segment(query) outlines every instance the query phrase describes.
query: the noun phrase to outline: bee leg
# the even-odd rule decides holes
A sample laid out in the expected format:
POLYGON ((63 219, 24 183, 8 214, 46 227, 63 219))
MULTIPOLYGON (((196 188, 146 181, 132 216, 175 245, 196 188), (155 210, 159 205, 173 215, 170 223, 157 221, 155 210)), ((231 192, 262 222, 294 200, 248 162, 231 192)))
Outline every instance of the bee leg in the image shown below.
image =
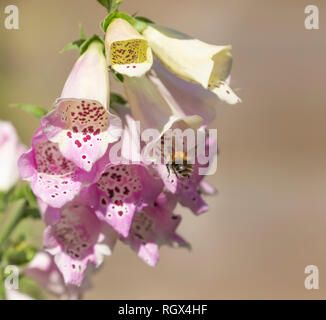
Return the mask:
POLYGON ((168 179, 170 176, 170 168, 168 164, 166 166, 168 173, 168 179))
POLYGON ((172 169, 177 179, 179 179, 179 177, 178 173, 175 168, 176 167, 172 167, 172 169))

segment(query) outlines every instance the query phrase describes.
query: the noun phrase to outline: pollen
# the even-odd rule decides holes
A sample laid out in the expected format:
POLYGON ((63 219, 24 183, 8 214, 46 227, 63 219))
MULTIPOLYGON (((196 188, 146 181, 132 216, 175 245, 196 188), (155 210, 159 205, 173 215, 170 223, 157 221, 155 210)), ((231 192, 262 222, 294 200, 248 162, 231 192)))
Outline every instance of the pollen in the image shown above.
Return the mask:
POLYGON ((142 63, 147 61, 147 57, 148 43, 146 40, 140 39, 133 39, 129 40, 121 41, 116 41, 111 44, 111 65, 121 64, 142 63))

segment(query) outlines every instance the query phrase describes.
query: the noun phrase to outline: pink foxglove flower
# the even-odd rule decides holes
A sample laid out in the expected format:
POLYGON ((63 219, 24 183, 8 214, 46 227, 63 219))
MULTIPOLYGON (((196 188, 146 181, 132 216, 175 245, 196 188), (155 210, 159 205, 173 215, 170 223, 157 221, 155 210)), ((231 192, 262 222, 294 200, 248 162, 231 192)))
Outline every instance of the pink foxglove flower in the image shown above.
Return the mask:
POLYGON ((89 207, 80 203, 78 200, 69 203, 60 209, 48 208, 44 215, 44 219, 47 225, 44 235, 44 246, 47 252, 54 256, 54 260, 64 279, 65 284, 80 286, 83 281, 87 267, 99 267, 103 261, 105 255, 110 255, 116 242, 117 234, 106 224, 99 220, 93 210, 89 207))
POLYGON ((109 95, 109 82, 103 44, 96 39, 89 46, 85 53, 83 53, 74 66, 66 82, 60 98, 56 100, 53 111, 41 119, 41 126, 50 141, 58 144, 59 149, 63 156, 74 163, 79 167, 86 171, 90 171, 97 160, 99 160, 105 153, 109 144, 118 140, 121 134, 121 122, 119 118, 109 113, 108 99, 109 95))
POLYGON ((127 75, 131 77, 139 77, 143 75, 151 68, 153 61, 152 52, 147 40, 141 35, 125 20, 120 18, 114 20, 109 26, 106 32, 105 42, 108 65, 118 73, 127 75))
POLYGON ((155 166, 159 174, 163 179, 166 189, 173 194, 182 205, 191 209, 191 211, 197 215, 206 212, 209 208, 208 206, 202 197, 202 194, 207 194, 212 195, 216 193, 216 189, 204 181, 205 175, 210 174, 211 166, 216 165, 215 161, 214 161, 217 155, 217 141, 215 137, 208 137, 203 128, 201 128, 200 134, 206 136, 204 143, 204 148, 200 148, 196 146, 196 150, 197 157, 194 158, 194 162, 192 165, 192 169, 190 177, 177 176, 173 170, 169 169, 167 174, 167 166, 164 164, 160 164, 155 166))
POLYGON ((86 277, 83 282, 82 286, 78 287, 73 285, 65 285, 63 276, 54 261, 53 256, 46 252, 40 250, 33 259, 23 271, 24 275, 34 280, 46 290, 58 296, 62 299, 76 300, 82 298, 83 291, 89 288, 89 284, 86 277))
POLYGON ((19 173, 17 161, 20 156, 26 149, 26 148, 20 141, 15 129, 11 123, 4 121, 0 121, 0 151, 1 157, 0 164, 0 191, 7 191, 16 183, 19 178, 19 173))
POLYGON ((96 183, 81 190, 81 197, 95 212, 99 219, 106 222, 115 230, 124 237, 128 236, 130 228, 135 212, 150 204, 154 203, 157 196, 162 190, 163 184, 161 180, 154 176, 150 169, 142 164, 118 164, 113 165, 109 165, 96 183))
POLYGON ((181 237, 175 233, 176 230, 181 221, 181 217, 172 213, 176 205, 176 200, 173 196, 162 193, 157 198, 153 204, 137 212, 134 217, 129 235, 127 238, 121 237, 121 241, 129 245, 132 249, 138 253, 138 256, 151 266, 155 266, 157 264, 159 257, 159 247, 163 245, 167 245, 175 247, 185 247, 190 248, 190 245, 181 237))
POLYGON ((36 196, 49 205, 56 208, 60 208, 65 204, 73 199, 78 193, 83 183, 91 183, 96 181, 98 172, 102 170, 99 169, 103 160, 98 161, 97 163, 89 173, 79 168, 71 161, 67 159, 60 153, 58 145, 48 140, 40 128, 35 134, 32 140, 32 148, 27 152, 23 154, 19 160, 19 167, 22 178, 30 182, 32 189, 36 196))
MULTIPOLYGON (((31 262, 23 270, 23 274, 29 278, 32 279, 40 286, 48 292, 60 297, 60 299, 77 300, 81 299, 84 291, 90 288, 90 285, 88 279, 84 279, 82 286, 78 287, 74 285, 65 285, 63 277, 60 271, 54 262, 53 256, 43 251, 39 251, 35 256, 31 262)), ((6 288, 6 300, 34 300, 31 296, 18 290, 6 288)))
POLYGON ((182 108, 177 103, 163 84, 155 75, 151 73, 140 78, 131 78, 125 77, 124 84, 127 97, 129 102, 132 115, 136 119, 141 121, 141 130, 154 129, 152 142, 147 144, 143 151, 144 157, 147 161, 151 161, 156 164, 160 168, 159 172, 163 180, 167 181, 166 185, 171 192, 175 193, 177 188, 178 179, 169 179, 169 173, 165 163, 170 154, 162 146, 162 138, 165 144, 171 144, 171 139, 170 135, 173 129, 180 130, 184 133, 186 129, 195 136, 196 131, 201 127, 202 122, 202 118, 195 114, 187 116, 182 112, 182 108))
POLYGON ((130 227, 135 213, 145 207, 154 203, 155 199, 163 191, 163 182, 157 175, 151 166, 144 163, 140 154, 139 135, 134 119, 128 114, 119 114, 124 120, 123 138, 119 146, 121 149, 121 158, 117 158, 113 152, 116 146, 115 145, 107 150, 107 164, 105 170, 95 184, 81 190, 81 200, 94 209, 99 219, 106 222, 122 236, 127 237, 129 233, 130 227))
POLYGON ((151 24, 144 30, 143 34, 145 38, 149 43, 154 53, 165 66, 172 72, 186 81, 194 82, 200 84, 205 88, 210 90, 218 96, 221 100, 231 104, 235 104, 241 101, 227 84, 227 80, 230 74, 232 63, 232 57, 230 51, 232 46, 221 46, 211 45, 190 37, 173 29, 151 24))
MULTIPOLYGON (((142 119, 141 123, 146 128, 155 128, 159 130, 159 134, 156 138, 154 147, 156 155, 163 153, 166 161, 168 155, 161 145, 161 137, 165 138, 164 143, 169 142, 168 134, 171 133, 170 129, 191 130, 195 133, 205 135, 205 128, 200 126, 202 118, 193 114, 186 116, 183 111, 184 107, 181 99, 176 100, 157 75, 150 72, 148 75, 140 78, 131 78, 125 77, 124 83, 132 114, 138 119, 142 119), (153 113, 151 110, 157 110, 153 113)), ((208 207, 198 191, 200 182, 204 179, 204 172, 199 172, 200 168, 204 170, 206 166, 212 163, 217 151, 217 143, 215 139, 207 139, 205 147, 205 139, 201 139, 203 145, 201 149, 196 146, 196 140, 188 155, 193 152, 194 156, 198 153, 196 159, 189 159, 193 162, 192 173, 190 178, 177 177, 174 172, 167 167, 165 163, 159 163, 155 166, 167 189, 177 197, 181 204, 190 208, 195 214, 199 214, 208 210, 208 207), (198 156, 203 158, 208 153, 210 158, 206 158, 206 164, 204 161, 198 162, 198 156)), ((206 114, 201 113, 205 119, 206 114)), ((207 108, 208 114, 211 108, 207 108)))
MULTIPOLYGON (((211 137, 207 137, 204 150, 202 150, 203 153, 199 154, 192 169, 192 173, 190 178, 184 178, 178 179, 178 186, 175 195, 179 201, 182 205, 191 209, 193 213, 198 214, 206 212, 209 208, 205 201, 204 201, 201 194, 207 194, 212 195, 216 193, 215 187, 214 188, 204 181, 205 175, 209 173, 210 166, 214 164, 214 159, 217 155, 217 140, 211 137)), ((170 181, 176 178, 175 174, 171 174, 171 176, 167 179, 170 181)), ((169 183, 166 179, 165 183, 168 184, 169 183)), ((197 151, 201 151, 198 148, 197 151)))

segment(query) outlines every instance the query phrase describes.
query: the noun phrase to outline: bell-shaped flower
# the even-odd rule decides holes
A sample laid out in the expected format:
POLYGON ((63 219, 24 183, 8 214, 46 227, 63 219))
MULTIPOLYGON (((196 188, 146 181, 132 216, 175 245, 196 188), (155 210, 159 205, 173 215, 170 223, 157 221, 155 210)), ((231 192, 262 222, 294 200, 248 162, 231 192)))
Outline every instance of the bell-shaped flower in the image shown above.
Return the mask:
POLYGON ((95 185, 83 188, 81 192, 81 197, 95 212, 99 219, 107 223, 122 236, 127 237, 129 233, 130 228, 135 212, 153 202, 157 196, 163 189, 163 184, 161 180, 156 177, 147 167, 142 164, 109 164, 107 168, 95 185))
POLYGON ((18 166, 17 162, 22 153, 27 149, 20 141, 15 129, 11 123, 6 121, 0 121, 0 151, 1 157, 0 164, 0 191, 7 191, 16 183, 19 178, 19 173, 18 166))
POLYGON ((145 76, 138 78, 125 77, 124 84, 126 94, 130 106, 131 114, 135 120, 140 121, 141 136, 142 140, 153 140, 145 146, 147 150, 143 152, 146 160, 150 160, 148 155, 155 153, 152 160, 157 160, 161 151, 161 141, 166 132, 173 129, 196 130, 202 126, 203 118, 195 114, 190 115, 186 115, 178 103, 173 97, 153 71, 152 71, 145 76))
MULTIPOLYGON (((168 89, 160 78, 152 71, 145 76, 138 78, 125 77, 124 82, 125 90, 130 106, 131 114, 135 119, 140 121, 140 125, 142 133, 142 140, 151 134, 147 135, 147 130, 156 132, 151 141, 143 149, 143 158, 147 160, 153 160, 154 167, 163 181, 168 191, 175 195, 181 204, 190 208, 196 214, 200 214, 208 210, 208 206, 202 198, 201 184, 209 166, 213 164, 216 157, 217 149, 216 137, 206 137, 205 127, 201 127, 201 118, 192 112, 187 116, 185 113, 186 108, 182 103, 181 98, 177 99, 168 89), (185 137, 187 142, 185 155, 190 164, 191 172, 190 177, 177 176, 171 166, 171 161, 166 161, 172 159, 176 150, 165 148, 174 143, 172 139, 179 139, 179 137, 183 139, 185 137), (177 135, 173 137, 174 131, 181 133, 181 137, 177 135), (152 154, 153 150, 154 156, 150 157, 152 154)), ((209 120, 209 112, 200 114, 205 118, 209 120)), ((214 193, 214 188, 211 187, 209 191, 206 187, 208 192, 214 193)))
POLYGON ((107 160, 107 165, 104 172, 95 184, 82 189, 80 198, 88 205, 94 209, 99 219, 106 222, 124 237, 128 236, 133 217, 136 212, 154 202, 156 198, 163 190, 163 183, 151 166, 144 163, 140 153, 140 145, 139 134, 135 122, 127 113, 124 117, 124 125, 123 138, 120 144, 113 145, 108 151, 105 157, 107 160), (121 157, 117 157, 115 150, 119 151, 121 157))
POLYGON ((74 163, 79 167, 86 171, 90 171, 95 162, 103 156, 106 151, 109 144, 118 140, 121 133, 121 122, 119 118, 109 113, 108 99, 109 93, 109 82, 103 44, 98 40, 94 40, 76 62, 65 84, 60 98, 55 101, 54 110, 41 119, 41 125, 49 140, 58 144, 59 149, 63 156, 74 163))
POLYGON ((155 129, 161 132, 168 124, 178 118, 179 118, 170 107, 147 75, 139 78, 124 77, 124 88, 130 108, 132 117, 136 120, 140 122, 141 131, 148 129, 155 129))
POLYGON ((149 140, 143 150, 143 156, 146 161, 153 162, 157 166, 160 175, 169 191, 175 193, 177 189, 178 179, 170 179, 166 163, 171 156, 172 150, 169 151, 169 147, 173 142, 171 134, 176 130, 182 134, 194 136, 197 131, 201 126, 202 122, 202 118, 197 115, 186 116, 180 106, 157 76, 151 72, 149 74, 140 78, 131 78, 125 77, 124 84, 126 93, 130 107, 132 116, 137 120, 139 120, 142 131, 142 140, 149 140), (161 144, 164 140, 164 145, 161 144))
POLYGON ((104 165, 102 159, 98 161, 91 171, 87 172, 77 167, 74 163, 63 156, 59 150, 58 144, 49 141, 41 129, 38 129, 34 135, 32 141, 32 148, 21 156, 18 163, 21 177, 31 183, 31 187, 35 195, 52 207, 59 208, 74 198, 80 190, 82 184, 92 183, 97 180, 99 173, 103 169, 99 169, 104 165))
POLYGON ((89 283, 87 278, 85 278, 80 288, 74 285, 65 285, 63 276, 54 261, 54 258, 48 253, 43 251, 39 251, 32 260, 23 271, 23 274, 37 282, 38 284, 48 292, 58 296, 62 299, 77 300, 81 299, 84 291, 90 287, 89 283))
POLYGON ((204 88, 208 88, 216 94, 221 100, 231 104, 235 104, 241 101, 230 88, 226 82, 230 74, 232 63, 232 57, 230 51, 232 46, 220 46, 212 45, 190 37, 177 31, 164 27, 151 24, 144 30, 143 35, 149 43, 153 51, 166 68, 184 80, 201 84, 204 88))
POLYGON ((155 58, 152 71, 149 76, 152 81, 156 84, 158 88, 162 90, 162 94, 166 93, 165 95, 179 112, 185 116, 199 115, 203 120, 203 125, 207 125, 215 119, 216 115, 216 108, 218 101, 215 96, 211 91, 207 90, 200 85, 183 80, 172 73, 166 68, 155 58))
POLYGON ((110 255, 116 242, 117 236, 116 232, 105 223, 99 220, 93 210, 89 207, 76 200, 67 204, 61 209, 48 208, 44 215, 44 219, 47 225, 44 235, 43 241, 45 250, 54 256, 54 260, 58 268, 62 274, 66 285, 75 285, 80 286, 83 281, 87 267, 99 267, 103 261, 105 255, 110 255))
POLYGON ((108 65, 117 72, 132 77, 138 77, 143 75, 151 68, 153 61, 152 52, 147 40, 141 35, 124 19, 120 18, 116 19, 108 26, 105 39, 106 53, 108 61, 108 65))
POLYGON ((176 234, 176 230, 181 221, 181 217, 172 213, 176 205, 176 200, 172 195, 161 193, 151 205, 146 207, 142 210, 137 212, 134 217, 128 238, 120 237, 121 241, 129 245, 132 249, 138 253, 138 256, 151 266, 155 266, 159 258, 159 248, 163 245, 168 245, 174 247, 183 247, 190 248, 190 246, 183 238, 176 234))
POLYGON ((202 194, 214 195, 216 192, 215 188, 204 181, 205 175, 214 173, 215 172, 209 173, 217 168, 211 169, 215 165, 216 167, 217 145, 217 141, 215 137, 210 137, 203 127, 200 129, 200 135, 206 135, 206 139, 197 139, 197 144, 195 148, 196 157, 193 160, 194 164, 190 164, 191 168, 191 173, 189 177, 184 177, 170 169, 168 176, 165 175, 166 167, 162 165, 156 167, 161 176, 165 177, 164 180, 165 185, 169 191, 173 193, 181 205, 189 208, 194 214, 198 215, 208 211, 209 207, 202 197, 202 194))

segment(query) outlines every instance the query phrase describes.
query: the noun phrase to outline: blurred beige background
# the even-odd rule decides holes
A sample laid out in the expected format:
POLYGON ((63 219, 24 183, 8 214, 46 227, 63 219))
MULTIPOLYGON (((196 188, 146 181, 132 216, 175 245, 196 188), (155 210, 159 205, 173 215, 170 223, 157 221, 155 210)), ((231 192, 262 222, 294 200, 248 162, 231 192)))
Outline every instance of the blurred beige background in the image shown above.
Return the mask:
MULTIPOLYGON (((94 278, 94 289, 85 296, 90 299, 245 299, 326 298, 326 150, 325 143, 326 129, 325 86, 326 64, 326 2, 322 0, 177 0, 125 0, 120 10, 148 17, 160 24, 173 27, 210 43, 233 45, 234 65, 232 75, 233 85, 245 103, 239 106, 218 105, 218 118, 212 127, 218 127, 220 151, 218 173, 209 179, 219 190, 219 196, 207 199, 212 208, 210 212, 198 217, 183 209, 177 210, 185 217, 179 232, 193 244, 193 252, 162 248, 160 264, 155 268, 148 267, 128 248, 120 245, 94 278), (320 12, 320 30, 308 31, 304 29, 304 7, 309 4, 318 5, 320 12), (310 264, 318 265, 320 273, 320 290, 309 291, 304 288, 304 267, 310 264)), ((88 35, 99 32, 99 22, 106 14, 104 8, 91 0, 0 0, 0 118, 11 120, 17 127, 24 142, 28 144, 38 124, 31 116, 7 108, 8 103, 27 102, 49 107, 60 92, 78 52, 58 53, 63 46, 78 37, 78 22, 82 23, 88 35), (6 31, 3 26, 4 17, 3 9, 7 4, 17 4, 20 10, 20 31, 6 31)))

